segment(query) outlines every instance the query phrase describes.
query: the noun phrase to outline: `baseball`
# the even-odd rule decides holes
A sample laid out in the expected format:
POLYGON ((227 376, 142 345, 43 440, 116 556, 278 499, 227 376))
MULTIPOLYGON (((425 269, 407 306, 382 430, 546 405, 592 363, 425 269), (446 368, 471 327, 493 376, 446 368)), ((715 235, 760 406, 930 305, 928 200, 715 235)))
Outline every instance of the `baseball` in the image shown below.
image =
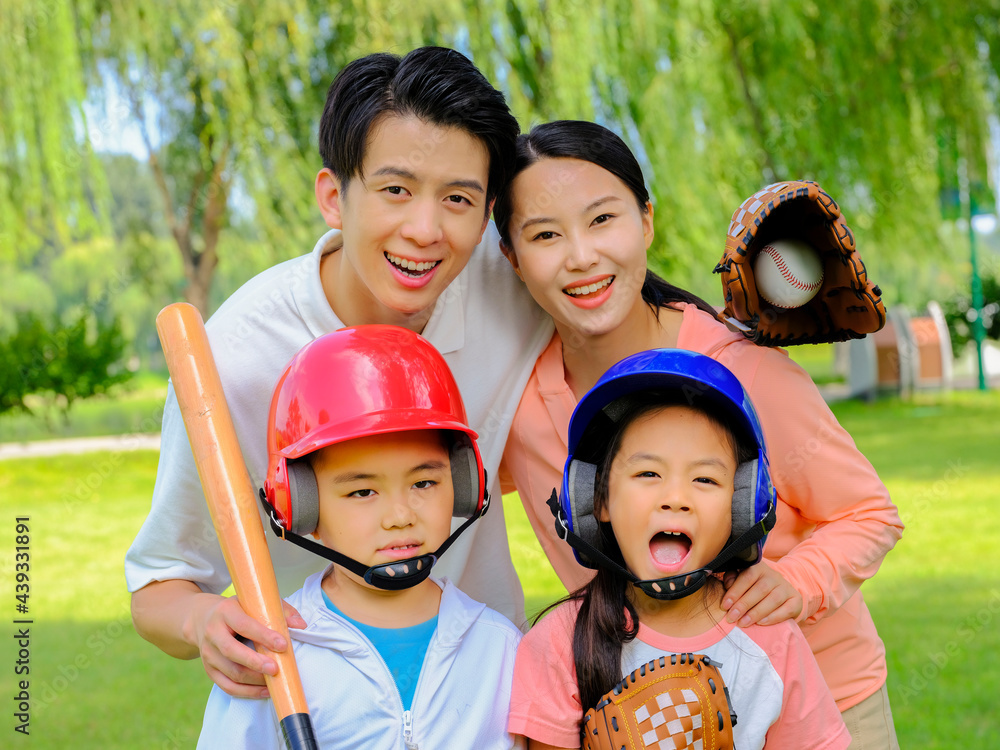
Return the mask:
POLYGON ((761 297, 776 307, 793 308, 803 305, 813 298, 820 288, 823 278, 822 264, 817 252, 804 242, 789 239, 774 241, 762 247, 753 263, 756 285, 761 297))

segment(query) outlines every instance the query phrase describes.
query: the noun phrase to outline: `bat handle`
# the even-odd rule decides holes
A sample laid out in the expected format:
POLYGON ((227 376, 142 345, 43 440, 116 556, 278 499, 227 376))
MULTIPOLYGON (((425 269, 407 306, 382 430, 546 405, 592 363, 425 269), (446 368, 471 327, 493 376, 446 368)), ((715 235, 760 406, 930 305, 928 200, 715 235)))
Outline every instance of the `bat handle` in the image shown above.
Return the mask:
POLYGON ((295 713, 285 717, 280 721, 283 737, 289 750, 319 750, 319 746, 316 740, 309 713, 295 713))

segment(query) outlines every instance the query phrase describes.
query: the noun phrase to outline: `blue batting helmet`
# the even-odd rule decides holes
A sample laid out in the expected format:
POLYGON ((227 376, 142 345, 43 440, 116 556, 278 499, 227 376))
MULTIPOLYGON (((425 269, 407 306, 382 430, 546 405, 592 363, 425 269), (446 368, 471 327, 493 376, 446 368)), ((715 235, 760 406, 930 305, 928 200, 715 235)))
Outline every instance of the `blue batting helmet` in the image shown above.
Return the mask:
MULTIPOLYGON (((728 549, 742 534, 765 521, 773 507, 776 495, 771 481, 764 439, 759 420, 749 397, 736 377, 722 364, 702 354, 676 349, 653 349, 630 356, 613 365, 583 397, 576 408, 570 422, 568 452, 559 500, 568 530, 600 552, 606 552, 594 510, 597 465, 591 462, 595 456, 594 441, 606 445, 601 436, 619 420, 630 395, 640 391, 653 390, 675 393, 696 408, 700 405, 726 416, 738 432, 737 438, 750 442, 755 450, 755 458, 740 464, 735 475, 732 509, 732 533, 726 547, 729 553, 720 569, 751 566, 762 558, 763 536, 741 549, 728 549)), ((586 567, 597 568, 598 564, 574 548, 577 560, 586 567)), ((764 522, 765 533, 771 527, 764 522)))

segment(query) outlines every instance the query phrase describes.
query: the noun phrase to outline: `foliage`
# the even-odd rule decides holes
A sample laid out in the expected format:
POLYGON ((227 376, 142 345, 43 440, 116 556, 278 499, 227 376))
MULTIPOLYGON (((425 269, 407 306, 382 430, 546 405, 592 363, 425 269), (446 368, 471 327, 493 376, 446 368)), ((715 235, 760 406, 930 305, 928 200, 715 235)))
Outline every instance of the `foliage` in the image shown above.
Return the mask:
POLYGON ((76 319, 85 312, 94 311, 106 319, 116 318, 120 323, 122 334, 129 347, 129 355, 136 353, 143 364, 148 364, 148 351, 160 349, 155 329, 155 315, 162 307, 176 299, 182 287, 183 276, 179 261, 167 238, 144 233, 117 238, 113 235, 69 242, 56 249, 38 254, 30 265, 0 262, 0 337, 16 329, 18 314, 32 314, 46 320, 57 318, 65 320, 76 319))
POLYGON ((88 0, 66 4, 8 0, 0 11, 4 53, 0 65, 0 225, 5 253, 31 258, 57 237, 86 229, 105 207, 104 173, 91 150, 117 150, 122 132, 140 133, 157 186, 158 210, 182 263, 188 292, 204 300, 220 255, 219 237, 232 224, 236 199, 278 258, 300 253, 321 229, 309 189, 318 167, 314 139, 327 85, 346 61, 375 50, 406 51, 421 44, 446 44, 466 52, 504 90, 523 126, 558 117, 597 119, 620 132, 642 157, 655 200, 657 238, 652 262, 675 281, 713 298, 716 286, 708 271, 722 250, 722 229, 741 200, 771 179, 806 177, 818 179, 842 203, 872 272, 889 296, 913 304, 915 271, 934 264, 935 248, 926 242, 953 213, 962 175, 982 204, 989 201, 986 158, 987 116, 995 111, 1000 52, 999 8, 990 0, 946 4, 937 0, 847 0, 841 3, 654 0, 437 0, 350 0, 335 4, 307 0, 242 3, 190 0, 160 5, 88 0))
POLYGON ((89 3, 31 2, 24 0, 0 3, 0 109, 4 114, 0 121, 0 261, 31 260, 37 252, 59 246, 73 232, 97 231, 107 219, 101 201, 105 191, 103 176, 85 133, 87 119, 83 105, 88 93, 81 73, 87 42, 80 29, 88 28, 92 18, 89 3))
POLYGON ((46 394, 67 411, 76 399, 83 399, 106 392, 111 386, 127 381, 132 373, 123 367, 121 362, 125 345, 118 320, 105 323, 89 314, 82 314, 67 325, 56 319, 48 323, 32 313, 18 315, 16 332, 0 340, 0 359, 5 365, 0 371, 0 414, 13 410, 32 411, 24 400, 31 394, 46 394))
MULTIPOLYGON (((965 350, 970 341, 974 340, 973 324, 969 317, 971 306, 971 292, 967 289, 942 303, 942 307, 949 330, 954 357, 958 358, 965 350)), ((985 336, 995 340, 1000 340, 1000 261, 994 258, 991 262, 982 264, 986 267, 980 270, 983 304, 983 322, 985 336)))
MULTIPOLYGON (((165 372, 161 374, 139 371, 127 382, 109 389, 107 393, 78 403, 60 419, 39 419, 37 414, 15 411, 0 414, 0 443, 19 443, 84 437, 157 433, 160 429, 167 388, 167 376, 165 372)), ((48 417, 44 399, 34 396, 26 400, 29 407, 48 417)))

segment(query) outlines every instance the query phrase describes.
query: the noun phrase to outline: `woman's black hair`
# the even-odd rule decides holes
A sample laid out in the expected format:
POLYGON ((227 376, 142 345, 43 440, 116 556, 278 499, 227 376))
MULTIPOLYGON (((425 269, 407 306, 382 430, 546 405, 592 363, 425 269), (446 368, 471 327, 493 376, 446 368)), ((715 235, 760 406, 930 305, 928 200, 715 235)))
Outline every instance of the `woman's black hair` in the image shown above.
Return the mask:
MULTIPOLYGON (((511 177, 515 141, 520 129, 501 92, 495 89, 470 60, 455 50, 441 47, 420 47, 402 57, 387 53, 376 53, 354 60, 340 71, 329 88, 319 127, 319 150, 324 167, 328 168, 345 184, 361 173, 370 133, 382 118, 388 115, 412 116, 438 126, 460 128, 483 144, 489 154, 489 170, 486 190, 487 206, 511 177)), ((416 152, 415 159, 424 156, 416 152)))
MULTIPOLYGON (((566 599, 580 601, 573 637, 573 652, 579 693, 584 712, 595 706, 602 696, 622 680, 621 658, 623 645, 633 640, 638 633, 639 617, 634 603, 628 595, 632 585, 621 573, 599 567, 593 580, 566 599)), ((709 402, 677 391, 647 390, 628 395, 609 407, 617 416, 610 435, 605 423, 601 421, 600 435, 584 433, 581 444, 591 454, 585 459, 597 464, 598 471, 594 502, 596 512, 607 506, 610 471, 628 428, 640 418, 670 406, 686 406, 702 413, 724 430, 730 440, 737 465, 755 458, 754 442, 737 427, 736 422, 709 402)), ((610 524, 601 522, 600 526, 603 552, 624 567, 624 559, 610 524)))
MULTIPOLYGON (((513 170, 509 180, 498 194, 494 206, 494 220, 504 245, 511 247, 510 221, 513 213, 512 184, 517 175, 538 161, 549 158, 572 158, 592 163, 611 173, 625 184, 633 194, 641 211, 646 214, 649 198, 641 168, 633 153, 621 138, 607 128, 592 122, 571 120, 559 120, 539 125, 517 138, 513 170)), ((717 312, 711 305, 696 295, 671 284, 647 268, 641 292, 642 298, 658 317, 659 309, 671 303, 682 302, 692 304, 715 317, 717 312)), ((559 195, 552 195, 555 201, 559 195)))

